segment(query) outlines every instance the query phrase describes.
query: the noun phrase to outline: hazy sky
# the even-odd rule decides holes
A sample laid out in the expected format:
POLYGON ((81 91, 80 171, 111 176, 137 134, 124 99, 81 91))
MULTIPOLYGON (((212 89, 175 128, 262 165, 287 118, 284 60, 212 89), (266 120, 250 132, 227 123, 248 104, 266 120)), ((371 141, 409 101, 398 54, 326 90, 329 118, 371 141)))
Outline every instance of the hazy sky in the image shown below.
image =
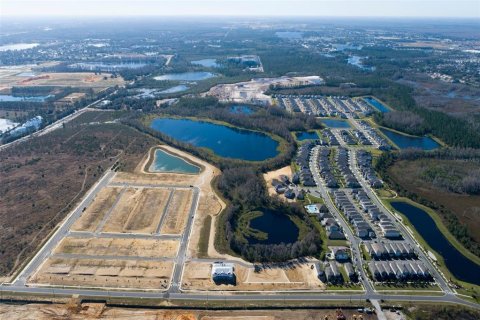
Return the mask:
POLYGON ((476 17, 480 19, 480 0, 309 0, 241 0, 209 0, 205 1, 193 0, 0 0, 0 16, 6 17, 13 16, 76 16, 176 16, 180 15, 209 16, 328 16, 395 17, 476 17))

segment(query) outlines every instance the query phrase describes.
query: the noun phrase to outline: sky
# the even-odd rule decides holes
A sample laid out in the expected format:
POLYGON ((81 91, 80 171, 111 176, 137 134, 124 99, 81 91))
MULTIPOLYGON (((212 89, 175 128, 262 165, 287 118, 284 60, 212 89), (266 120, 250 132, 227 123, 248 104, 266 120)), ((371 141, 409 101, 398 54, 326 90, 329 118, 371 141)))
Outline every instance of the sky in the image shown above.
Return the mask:
POLYGON ((480 18, 480 0, 241 0, 209 0, 205 1, 197 0, 0 0, 0 17, 37 17, 60 16, 88 17, 103 16, 293 16, 370 17, 451 17, 480 18))

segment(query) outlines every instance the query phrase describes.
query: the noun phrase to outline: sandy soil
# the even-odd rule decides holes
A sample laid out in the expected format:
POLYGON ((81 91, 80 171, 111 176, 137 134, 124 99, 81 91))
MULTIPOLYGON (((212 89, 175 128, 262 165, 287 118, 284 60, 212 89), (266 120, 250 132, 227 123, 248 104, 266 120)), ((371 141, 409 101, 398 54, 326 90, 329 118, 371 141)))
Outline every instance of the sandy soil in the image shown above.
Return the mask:
POLYGON ((126 288, 138 288, 163 290, 167 288, 173 271, 173 262, 169 261, 146 261, 138 260, 132 261, 114 260, 72 259, 49 258, 43 265, 39 271, 30 279, 29 283, 71 286, 105 287, 126 288))
POLYGON ((174 193, 168 208, 166 214, 165 220, 160 231, 161 234, 179 234, 183 233, 186 223, 192 204, 192 200, 193 192, 190 190, 186 190, 176 189, 174 193))
MULTIPOLYGON (((280 175, 286 175, 290 177, 292 176, 292 171, 291 166, 287 166, 277 170, 271 171, 264 174, 263 175, 267 185, 269 195, 273 196, 278 194, 277 193, 272 185, 272 181, 275 179, 279 180, 280 175)), ((281 197, 285 199, 287 198, 281 197)))
POLYGON ((112 87, 124 84, 124 80, 120 77, 116 78, 110 78, 110 74, 106 73, 99 75, 95 75, 95 73, 88 72, 76 73, 53 73, 35 72, 35 76, 31 77, 20 77, 14 74, 6 75, 4 77, 0 77, 0 87, 27 86, 57 86, 103 88, 112 87))
POLYGON ((82 231, 88 231, 92 232, 95 231, 98 225, 108 211, 112 206, 120 193, 121 188, 112 188, 108 187, 101 190, 97 195, 93 203, 83 212, 81 216, 73 225, 71 230, 82 231))
MULTIPOLYGON (((289 320, 336 319, 335 309, 305 310, 259 310, 251 311, 237 310, 219 311, 159 309, 149 309, 108 307, 100 303, 85 303, 81 304, 73 301, 66 304, 26 304, 22 305, 12 304, 0 304, 0 318, 15 320, 19 319, 26 320, 35 320, 68 319, 74 320, 81 319, 95 319, 116 320, 120 319, 151 320, 289 320)), ((347 319, 352 319, 354 314, 359 314, 354 310, 342 310, 347 319)), ((363 320, 370 320, 376 319, 376 315, 371 315, 363 314, 363 320)))
POLYGON ((311 264, 305 264, 297 265, 293 268, 279 268, 279 267, 263 269, 259 272, 255 272, 254 268, 247 268, 238 264, 235 265, 235 273, 237 282, 236 286, 230 285, 216 285, 211 279, 211 264, 200 262, 188 262, 185 266, 184 276, 182 280, 182 288, 188 290, 195 290, 201 291, 205 290, 220 291, 251 291, 298 290, 303 289, 324 290, 325 286, 316 276, 314 269, 311 269, 311 264))
POLYGON ((89 255, 101 255, 124 256, 157 257, 168 257, 172 258, 176 256, 179 246, 179 240, 137 239, 124 239, 102 238, 70 238, 72 237, 63 239, 59 246, 55 249, 54 253, 84 254, 89 255))

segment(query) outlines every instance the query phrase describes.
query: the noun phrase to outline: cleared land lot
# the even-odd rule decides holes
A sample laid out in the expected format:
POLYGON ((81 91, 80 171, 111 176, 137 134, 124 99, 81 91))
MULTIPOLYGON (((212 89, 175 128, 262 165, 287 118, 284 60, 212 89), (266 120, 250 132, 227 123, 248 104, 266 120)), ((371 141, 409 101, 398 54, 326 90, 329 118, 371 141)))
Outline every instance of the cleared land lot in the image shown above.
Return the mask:
POLYGON ((186 290, 195 290, 202 291, 204 290, 221 291, 225 290, 230 291, 255 291, 294 290, 309 289, 324 290, 325 286, 318 278, 314 269, 311 268, 311 264, 299 264, 289 267, 282 268, 278 267, 264 268, 257 272, 252 268, 248 268, 238 264, 235 265, 235 270, 237 285, 216 285, 211 279, 211 263, 195 262, 188 262, 185 266, 184 276, 182 280, 182 288, 186 290))
POLYGON ((174 258, 178 252, 179 244, 179 240, 153 239, 128 239, 108 238, 73 238, 69 237, 64 239, 55 250, 54 254, 62 254, 60 253, 83 255, 114 256, 124 256, 148 258, 174 258))
POLYGON ((173 270, 173 262, 169 261, 116 260, 78 259, 49 258, 35 276, 31 279, 30 283, 70 286, 110 287, 121 288, 167 289, 173 270))
POLYGON ((127 188, 121 195, 118 203, 114 206, 109 218, 107 220, 103 229, 104 232, 118 232, 141 233, 154 233, 159 223, 167 202, 169 195, 171 191, 167 189, 161 189, 127 188))
POLYGON ((183 233, 191 206, 192 206, 192 198, 193 194, 192 190, 182 190, 178 189, 174 191, 174 193, 171 202, 167 211, 165 221, 160 231, 161 234, 179 234, 183 233))
POLYGON ((117 199, 121 191, 121 188, 116 188, 108 187, 110 188, 105 188, 100 191, 92 205, 88 207, 82 215, 79 220, 76 221, 72 227, 72 230, 79 231, 87 231, 92 232, 96 230, 98 225, 113 205, 117 199))
POLYGON ((0 241, 1 245, 0 256, 0 275, 7 275, 37 248, 53 228, 61 221, 106 169, 119 160, 121 171, 133 171, 146 152, 152 146, 158 144, 156 140, 121 124, 87 124, 98 117, 115 118, 116 113, 110 112, 94 111, 69 123, 65 127, 42 136, 33 138, 27 143, 0 151, 0 241))

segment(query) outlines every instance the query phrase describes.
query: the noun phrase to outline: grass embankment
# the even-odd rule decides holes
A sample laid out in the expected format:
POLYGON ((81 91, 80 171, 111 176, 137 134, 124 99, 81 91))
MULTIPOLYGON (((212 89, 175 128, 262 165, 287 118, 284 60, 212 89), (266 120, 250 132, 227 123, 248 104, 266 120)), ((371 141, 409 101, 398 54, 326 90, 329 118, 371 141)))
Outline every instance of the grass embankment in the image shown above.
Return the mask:
POLYGON ((210 215, 209 215, 205 217, 202 228, 201 228, 199 240, 198 245, 198 254, 199 258, 207 258, 208 256, 209 237, 210 237, 212 219, 210 215))
POLYGON ((433 252, 437 260, 437 264, 439 268, 446 277, 461 285, 465 289, 472 295, 476 296, 480 295, 480 286, 461 281, 452 275, 446 266, 443 258, 439 253, 432 249, 428 243, 423 238, 406 216, 396 210, 391 206, 391 202, 406 202, 423 210, 432 218, 440 231, 445 237, 458 251, 471 260, 480 265, 480 258, 474 255, 459 243, 451 233, 447 229, 437 214, 430 208, 421 205, 407 198, 388 199, 382 199, 383 202, 391 211, 396 212, 402 217, 403 223, 406 226, 411 230, 415 238, 424 249, 433 252))

